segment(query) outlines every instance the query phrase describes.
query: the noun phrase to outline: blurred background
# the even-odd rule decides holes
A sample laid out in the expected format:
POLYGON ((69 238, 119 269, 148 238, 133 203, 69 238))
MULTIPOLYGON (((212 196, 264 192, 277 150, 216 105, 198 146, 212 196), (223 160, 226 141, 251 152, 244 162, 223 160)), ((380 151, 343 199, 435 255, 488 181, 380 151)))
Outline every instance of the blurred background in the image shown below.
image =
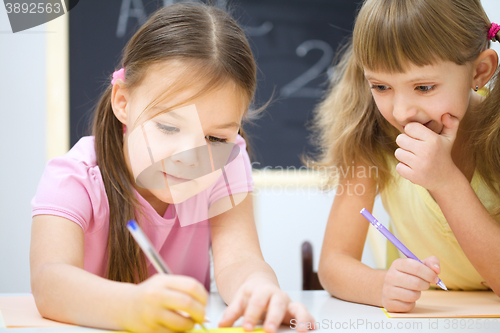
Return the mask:
MULTIPOLYGON (((175 0, 73 0, 74 7, 69 13, 39 26, 13 34, 5 7, 0 5, 0 123, 4 125, 0 137, 0 292, 30 292, 29 249, 31 222, 31 201, 47 161, 66 152, 81 137, 89 134, 88 127, 98 96, 109 83, 111 74, 120 67, 121 50, 140 25, 159 7, 179 2, 175 0)), ((254 197, 256 221, 264 257, 275 270, 282 288, 286 290, 298 290, 302 288, 301 243, 309 240, 313 246, 315 271, 317 267, 325 227, 334 194, 319 191, 320 176, 305 169, 300 160, 301 154, 315 152, 306 127, 315 105, 320 101, 334 68, 332 62, 338 48, 350 34, 360 0, 213 0, 216 6, 229 11, 243 28, 249 40, 259 68, 256 107, 273 98, 273 102, 260 119, 246 126, 255 155, 253 160, 255 187, 254 197)), ((373 268, 385 268, 385 241, 379 234, 369 232, 362 261, 373 268)), ((499 1, 481 0, 492 22, 500 22, 500 14, 494 6, 499 1)), ((373 213, 382 223, 387 224, 388 218, 378 198, 373 213)), ((496 42, 494 46, 498 53, 500 49, 496 42)))

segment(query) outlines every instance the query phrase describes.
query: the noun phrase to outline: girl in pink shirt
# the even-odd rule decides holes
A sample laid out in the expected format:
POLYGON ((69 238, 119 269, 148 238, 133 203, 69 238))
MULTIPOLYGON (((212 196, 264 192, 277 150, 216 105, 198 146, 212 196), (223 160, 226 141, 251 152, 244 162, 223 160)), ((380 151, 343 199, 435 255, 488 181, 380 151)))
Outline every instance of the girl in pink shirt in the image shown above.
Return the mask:
POLYGON ((226 13, 206 5, 176 4, 158 10, 131 39, 124 50, 122 68, 114 73, 112 83, 103 94, 95 112, 92 136, 83 138, 65 155, 49 161, 32 202, 33 218, 30 261, 32 290, 38 309, 45 318, 86 326, 146 332, 167 332, 188 330, 204 319, 210 279, 209 248, 213 251, 215 278, 220 294, 228 306, 218 326, 232 326, 237 319, 244 315, 243 327, 250 331, 265 314, 263 329, 273 333, 281 323, 289 323, 292 318, 307 324, 313 320, 304 305, 294 302, 280 289, 274 272, 262 258, 253 217, 251 167, 241 126, 256 90, 256 68, 250 48, 242 30, 226 13), (127 230, 126 222, 136 219, 173 272, 173 276, 157 274, 127 230), (189 318, 178 313, 178 309, 189 314, 189 318))

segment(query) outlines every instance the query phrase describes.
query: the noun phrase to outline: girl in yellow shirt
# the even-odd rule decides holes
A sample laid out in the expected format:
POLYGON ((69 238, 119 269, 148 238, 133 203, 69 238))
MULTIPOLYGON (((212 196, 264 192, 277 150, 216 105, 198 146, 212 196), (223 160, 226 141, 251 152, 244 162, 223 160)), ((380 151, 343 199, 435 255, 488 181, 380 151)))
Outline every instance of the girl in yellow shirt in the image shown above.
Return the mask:
POLYGON ((334 296, 350 301, 384 307, 392 312, 405 312, 413 308, 421 293, 437 281, 438 275, 448 288, 454 290, 478 290, 490 288, 500 296, 500 118, 500 86, 496 73, 498 62, 497 52, 489 48, 490 40, 499 41, 498 26, 490 22, 479 0, 366 0, 357 17, 352 37, 337 67, 331 89, 315 113, 315 124, 322 152, 317 161, 316 167, 330 169, 329 185, 339 187, 328 220, 319 267, 321 285, 334 296), (371 269, 360 262, 369 224, 359 213, 363 207, 371 211, 377 194, 381 194, 384 205, 391 218, 393 232, 424 264, 411 259, 402 258, 389 262, 387 271, 371 269), (490 82, 490 95, 484 97, 475 92, 490 82))

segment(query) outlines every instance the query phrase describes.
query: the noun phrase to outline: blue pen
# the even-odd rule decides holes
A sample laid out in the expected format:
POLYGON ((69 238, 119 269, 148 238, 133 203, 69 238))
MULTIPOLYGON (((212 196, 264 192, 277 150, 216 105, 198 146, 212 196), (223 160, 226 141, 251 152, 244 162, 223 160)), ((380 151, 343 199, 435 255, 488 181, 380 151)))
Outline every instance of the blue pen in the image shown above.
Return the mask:
MULTIPOLYGON (((155 268, 159 273, 168 274, 172 274, 172 272, 151 243, 150 241, 136 222, 135 220, 130 220, 127 224, 127 228, 131 233, 133 237, 136 241, 147 257, 151 262, 155 268)), ((202 327, 204 331, 209 332, 206 328, 203 323, 197 323, 202 327)), ((183 311, 176 311, 185 316, 189 316, 183 311)))
POLYGON ((142 230, 139 226, 134 220, 130 220, 127 224, 127 227, 138 244, 157 271, 157 272, 167 274, 172 274, 172 272, 156 250, 142 230))
MULTIPOLYGON (((418 261, 422 263, 412 252, 408 249, 388 230, 369 212, 364 208, 360 212, 364 217, 392 243, 399 250, 407 257, 418 261)), ((444 290, 449 291, 440 279, 436 284, 444 290)))

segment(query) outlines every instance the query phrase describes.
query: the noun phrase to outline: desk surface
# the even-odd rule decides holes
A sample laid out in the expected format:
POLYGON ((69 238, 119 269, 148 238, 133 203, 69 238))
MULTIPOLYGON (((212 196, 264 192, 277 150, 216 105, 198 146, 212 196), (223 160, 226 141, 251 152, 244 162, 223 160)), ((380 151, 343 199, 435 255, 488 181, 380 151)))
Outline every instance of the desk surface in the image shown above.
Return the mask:
MULTIPOLYGON (((445 318, 435 319, 404 319, 388 318, 380 308, 371 306, 347 302, 332 297, 325 291, 293 291, 288 293, 294 301, 299 301, 306 305, 316 321, 317 328, 316 332, 384 332, 388 331, 399 332, 432 332, 436 333, 447 332, 500 332, 500 318, 467 318, 449 319, 445 318)), ((226 306, 217 293, 212 293, 208 303, 206 315, 210 318, 211 322, 206 324, 207 328, 216 328, 226 306)), ((59 327, 57 328, 22 328, 0 329, 0 333, 25 333, 68 332, 97 332, 101 330, 78 327, 59 327)), ((288 327, 282 326, 279 332, 287 332, 296 331, 288 327)), ((26 296, 30 294, 0 294, 0 296, 26 296)), ((241 324, 241 319, 235 325, 241 324)), ((295 327, 301 324, 296 322, 295 327)))

